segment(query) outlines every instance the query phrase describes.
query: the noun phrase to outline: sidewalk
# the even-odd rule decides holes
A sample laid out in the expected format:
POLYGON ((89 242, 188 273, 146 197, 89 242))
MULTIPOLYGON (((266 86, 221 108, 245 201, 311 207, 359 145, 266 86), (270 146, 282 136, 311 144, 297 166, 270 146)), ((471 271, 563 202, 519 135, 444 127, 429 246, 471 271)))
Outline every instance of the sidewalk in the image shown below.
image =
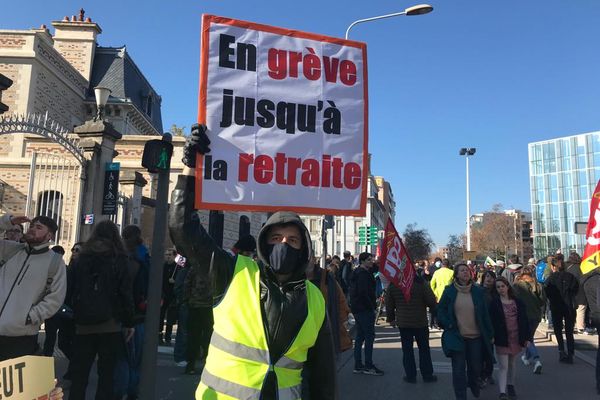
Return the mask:
MULTIPOLYGON (((575 344, 575 357, 594 367, 596 366, 596 359, 598 343, 598 333, 592 335, 578 334, 574 334, 575 344)), ((558 344, 553 329, 550 329, 546 323, 542 322, 538 327, 538 333, 544 335, 554 343, 558 344)))

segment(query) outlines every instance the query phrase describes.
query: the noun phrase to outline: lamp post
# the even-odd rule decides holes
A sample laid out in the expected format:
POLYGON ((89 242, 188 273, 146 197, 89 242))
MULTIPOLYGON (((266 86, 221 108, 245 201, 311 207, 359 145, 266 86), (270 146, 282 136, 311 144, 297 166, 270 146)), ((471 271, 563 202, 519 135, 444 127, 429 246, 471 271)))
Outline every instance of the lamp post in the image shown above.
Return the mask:
POLYGON ((372 17, 358 20, 351 23, 348 27, 345 34, 345 39, 348 40, 350 30, 356 25, 361 23, 374 21, 377 20, 404 15, 409 16, 421 15, 426 14, 432 11, 433 7, 427 4, 420 4, 418 5, 412 6, 405 9, 404 11, 372 17))
POLYGON ((94 88, 95 98, 96 99, 97 111, 95 118, 94 116, 94 121, 103 120, 104 114, 104 109, 108 100, 110 93, 111 95, 111 90, 107 88, 98 86, 94 88))
MULTIPOLYGON (((349 25, 345 33, 345 39, 348 40, 350 31, 354 26, 359 24, 393 17, 406 15, 407 16, 413 16, 427 14, 434 10, 430 4, 419 4, 406 8, 404 11, 367 18, 356 20, 349 25)), ((346 217, 345 214, 342 218, 342 227, 341 231, 342 239, 342 244, 341 249, 343 253, 347 250, 346 233, 347 229, 346 224, 346 217)), ((369 216, 370 203, 366 204, 368 209, 367 213, 369 216)), ((371 226, 370 218, 367 225, 371 226)))
POLYGON ((470 215, 470 197, 469 174, 469 156, 473 156, 476 152, 476 148, 460 148, 459 154, 466 157, 466 213, 467 235, 467 251, 471 251, 471 238, 470 215))

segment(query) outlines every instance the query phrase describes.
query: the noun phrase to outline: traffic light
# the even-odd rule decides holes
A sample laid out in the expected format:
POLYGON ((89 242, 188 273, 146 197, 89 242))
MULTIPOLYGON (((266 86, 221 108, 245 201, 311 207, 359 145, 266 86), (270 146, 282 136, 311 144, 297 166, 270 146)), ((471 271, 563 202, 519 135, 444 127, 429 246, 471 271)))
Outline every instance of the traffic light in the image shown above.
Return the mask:
POLYGON ((145 145, 142 160, 142 166, 148 169, 149 172, 154 173, 160 171, 168 171, 170 168, 170 164, 173 151, 173 146, 169 141, 155 139, 157 140, 148 140, 145 145))

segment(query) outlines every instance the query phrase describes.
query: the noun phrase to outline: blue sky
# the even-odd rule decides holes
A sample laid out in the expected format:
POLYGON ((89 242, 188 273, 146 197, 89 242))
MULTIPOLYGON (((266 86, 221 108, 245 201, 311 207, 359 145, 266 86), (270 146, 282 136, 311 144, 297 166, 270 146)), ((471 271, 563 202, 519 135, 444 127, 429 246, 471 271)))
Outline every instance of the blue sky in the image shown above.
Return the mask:
MULTIPOLYGON (((397 204, 396 226, 401 231, 407 223, 415 222, 428 230, 438 245, 446 244, 448 234, 464 232, 465 226, 465 160, 457 154, 460 147, 477 147, 477 154, 471 160, 471 213, 488 210, 497 202, 508 208, 530 209, 527 155, 527 143, 540 140, 598 130, 600 126, 600 53, 597 48, 600 35, 600 0, 530 0, 526 1, 432 0, 433 13, 417 17, 400 17, 359 25, 351 31, 351 38, 368 43, 370 151, 373 155, 372 171, 391 182, 397 204)), ((163 122, 166 130, 174 123, 188 126, 196 119, 201 13, 208 13, 294 29, 342 37, 348 25, 357 19, 399 11, 417 2, 380 0, 376 2, 305 0, 301 2, 204 0, 200 1, 99 1, 30 0, 3 4, 0 22, 1 29, 25 29, 78 13, 79 6, 103 28, 98 42, 104 46, 127 46, 129 52, 163 99, 163 122)))

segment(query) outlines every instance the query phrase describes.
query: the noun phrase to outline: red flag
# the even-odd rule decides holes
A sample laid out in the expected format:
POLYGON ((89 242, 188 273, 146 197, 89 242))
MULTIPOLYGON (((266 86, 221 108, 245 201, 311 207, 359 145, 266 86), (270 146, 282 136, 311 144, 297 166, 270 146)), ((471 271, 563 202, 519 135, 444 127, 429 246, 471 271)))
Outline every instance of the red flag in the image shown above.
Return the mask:
POLYGON ((399 236, 391 220, 388 220, 384 235, 382 255, 380 263, 380 271, 391 283, 400 288, 407 302, 410 300, 410 294, 415 274, 415 269, 406 249, 399 236))
POLYGON ((583 257, 583 260, 580 265, 580 268, 583 274, 585 274, 600 266, 599 264, 600 250, 600 180, 595 189, 591 200, 590 213, 586 234, 586 244, 583 257))

